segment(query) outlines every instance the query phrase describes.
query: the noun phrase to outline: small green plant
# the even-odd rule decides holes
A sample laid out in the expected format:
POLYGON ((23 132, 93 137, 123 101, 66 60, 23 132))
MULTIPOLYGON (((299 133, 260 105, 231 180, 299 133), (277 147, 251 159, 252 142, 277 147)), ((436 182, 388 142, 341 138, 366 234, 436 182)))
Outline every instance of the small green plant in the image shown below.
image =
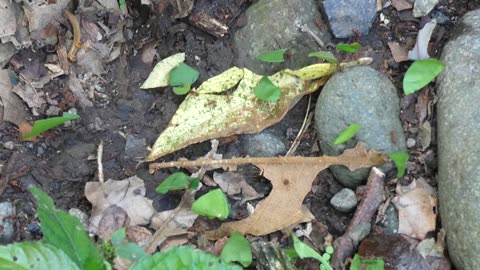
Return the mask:
POLYGON ((79 117, 81 116, 74 114, 69 113, 65 111, 61 117, 53 117, 45 119, 35 121, 31 132, 22 135, 22 139, 28 139, 38 135, 50 129, 65 123, 66 122, 81 118, 79 117))
POLYGON ((256 97, 261 100, 264 101, 273 102, 278 101, 281 95, 281 89, 272 83, 268 77, 264 76, 253 90, 256 97))
POLYGON ((405 74, 403 81, 403 88, 406 95, 412 94, 421 89, 435 79, 435 77, 441 73, 444 68, 445 68, 446 64, 441 61, 434 58, 429 59, 417 60, 410 66, 405 74))
POLYGON ((316 51, 318 52, 313 52, 308 55, 308 57, 317 57, 322 59, 330 63, 331 63, 335 64, 339 62, 338 61, 335 56, 331 53, 326 51, 316 51))
POLYGON ((342 144, 348 141, 355 136, 356 133, 360 130, 361 126, 358 124, 352 124, 347 127, 347 128, 340 132, 334 142, 335 145, 342 144))
POLYGON ((234 232, 230 237, 228 241, 225 245, 220 256, 222 260, 228 263, 233 262, 239 262, 242 266, 247 267, 251 264, 253 259, 252 256, 252 251, 250 245, 248 241, 243 235, 238 232, 234 232))
POLYGON ((306 258, 312 258, 317 260, 320 261, 320 269, 323 270, 332 270, 334 269, 330 266, 330 262, 331 254, 333 254, 333 248, 331 247, 327 247, 326 252, 322 255, 319 254, 319 253, 309 246, 305 244, 297 238, 294 234, 295 233, 291 233, 292 238, 293 240, 294 248, 299 258, 303 259, 306 258))
POLYGON ((392 152, 394 153, 390 153, 389 156, 394 162, 396 167, 397 167, 397 177, 401 177, 404 175, 409 157, 408 153, 402 152, 392 152))
POLYGON ((111 243, 115 248, 115 252, 117 256, 127 259, 133 262, 137 262, 138 261, 147 255, 143 249, 135 243, 131 243, 131 242, 123 244, 122 243, 126 237, 126 228, 121 228, 115 232, 112 236, 111 243))
POLYGON ((358 51, 361 47, 361 44, 355 42, 351 44, 345 44, 343 43, 337 44, 336 49, 339 51, 341 51, 349 53, 354 53, 358 51))
POLYGON ((192 84, 197 80, 199 76, 199 72, 186 64, 181 63, 170 72, 169 79, 169 85, 173 87, 173 92, 178 95, 184 95, 188 93, 192 84))
POLYGON ((199 185, 199 180, 200 179, 191 177, 181 172, 177 172, 167 177, 155 190, 156 192, 161 194, 165 194, 169 191, 173 190, 192 189, 197 189, 199 185))
POLYGON ((383 258, 369 259, 363 259, 357 254, 356 253, 352 261, 349 269, 352 270, 384 270, 384 262, 383 258))
POLYGON ((281 50, 277 50, 261 54, 256 57, 258 59, 265 62, 276 63, 280 63, 285 61, 284 56, 285 52, 289 49, 279 49, 281 50))
POLYGON ((227 218, 230 212, 230 207, 227 199, 225 195, 221 189, 215 189, 210 191, 196 200, 192 205, 192 211, 200 215, 205 216, 211 219, 216 218, 223 220, 227 218))

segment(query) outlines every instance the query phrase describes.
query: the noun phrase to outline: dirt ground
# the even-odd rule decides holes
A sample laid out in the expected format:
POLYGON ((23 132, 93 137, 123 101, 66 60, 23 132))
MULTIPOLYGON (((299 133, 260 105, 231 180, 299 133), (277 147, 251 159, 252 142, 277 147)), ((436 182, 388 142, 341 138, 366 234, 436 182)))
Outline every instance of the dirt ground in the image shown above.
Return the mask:
MULTIPOLYGON (((97 173, 96 152, 98 144, 103 140, 104 146, 103 161, 105 179, 121 180, 136 174, 146 182, 147 196, 154 201, 154 207, 159 211, 175 208, 181 197, 181 193, 162 195, 155 193, 154 189, 160 182, 178 169, 167 169, 149 175, 146 164, 140 164, 125 153, 126 135, 136 135, 146 139, 147 145, 151 145, 166 126, 183 99, 168 89, 154 90, 141 90, 140 86, 154 67, 142 61, 143 52, 156 44, 157 61, 178 52, 186 52, 186 63, 197 68, 200 72, 199 84, 206 79, 218 74, 235 64, 236 51, 232 40, 233 32, 244 23, 242 14, 250 3, 246 1, 204 0, 195 2, 194 11, 202 10, 213 16, 231 18, 228 22, 232 29, 221 39, 193 26, 187 19, 172 19, 173 10, 168 7, 161 12, 140 5, 140 1, 129 2, 130 17, 126 19, 126 40, 119 58, 105 65, 107 73, 101 78, 86 74, 86 79, 91 85, 100 86, 102 95, 97 97, 93 107, 82 111, 70 98, 66 84, 66 75, 56 78, 43 87, 48 96, 64 105, 64 112, 75 107, 81 118, 68 127, 57 128, 46 133, 36 143, 19 141, 17 127, 4 121, 0 126, 0 143, 14 142, 15 146, 12 150, 0 146, 0 163, 3 167, 1 178, 10 178, 0 201, 10 200, 15 204, 17 210, 16 223, 16 241, 41 239, 33 201, 24 188, 33 183, 42 187, 52 198, 59 209, 79 208, 88 214, 92 208, 83 194, 85 182, 98 179, 97 173)), ((425 24, 424 20, 414 18, 407 12, 398 12, 391 6, 381 11, 390 21, 387 27, 377 18, 373 25, 369 35, 341 41, 346 42, 358 41, 364 46, 358 53, 348 57, 368 56, 374 58, 373 66, 388 75, 399 90, 401 97, 401 116, 406 136, 419 142, 417 104, 417 98, 426 98, 428 107, 434 111, 433 101, 436 96, 433 87, 407 97, 401 94, 402 78, 410 62, 396 63, 387 44, 391 41, 399 41, 406 46, 413 46, 418 30, 425 24)), ((330 206, 329 199, 343 187, 336 182, 331 173, 325 170, 317 178, 314 191, 304 200, 320 223, 325 224, 331 234, 338 236, 344 232, 353 214, 340 213, 330 206)), ((449 18, 448 22, 437 27, 432 38, 430 52, 433 57, 439 57, 442 48, 457 19, 469 10, 480 7, 479 1, 455 0, 442 0, 436 8, 449 18)), ((423 177, 435 188, 436 163, 435 114, 432 113, 432 143, 425 149, 418 147, 408 150, 414 161, 409 164, 410 175, 400 180, 408 183, 415 177, 423 177)), ((284 131, 281 135, 287 147, 291 145, 304 119, 308 97, 304 97, 275 128, 284 131)), ((317 156, 321 154, 317 147, 315 130, 312 125, 305 134, 297 151, 297 155, 308 156, 317 156)), ((260 179, 258 168, 246 166, 240 169, 247 177, 248 181, 259 193, 267 195, 271 188, 268 181, 260 179)), ((191 146, 161 159, 167 161, 182 157, 194 159, 203 155, 211 148, 209 142, 191 146)), ((243 149, 234 141, 221 145, 219 152, 228 155, 243 155, 243 149)), ((246 216, 247 210, 232 200, 233 215, 240 219, 246 216)), ((202 229, 219 224, 200 218, 196 226, 202 229)), ((44 47, 34 53, 47 55, 48 48, 44 47)), ((387 180, 395 179, 394 171, 387 173, 387 180)), ((387 186, 391 192, 395 190, 395 182, 387 186)), ((31 48, 16 53, 32 54, 31 48)), ((312 97, 313 103, 319 93, 314 93, 312 97)), ((207 191, 206 186, 198 195, 207 191)))

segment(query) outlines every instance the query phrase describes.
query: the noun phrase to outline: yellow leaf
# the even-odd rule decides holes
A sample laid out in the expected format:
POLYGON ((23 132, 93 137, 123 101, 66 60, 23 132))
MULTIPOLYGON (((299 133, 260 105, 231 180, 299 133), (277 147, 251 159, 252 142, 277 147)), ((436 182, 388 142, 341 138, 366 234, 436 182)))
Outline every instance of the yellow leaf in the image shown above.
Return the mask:
POLYGON ((148 89, 152 88, 165 87, 169 85, 169 75, 172 70, 179 65, 185 61, 185 53, 179 53, 168 57, 158 62, 152 71, 149 76, 142 85, 140 89, 148 89))

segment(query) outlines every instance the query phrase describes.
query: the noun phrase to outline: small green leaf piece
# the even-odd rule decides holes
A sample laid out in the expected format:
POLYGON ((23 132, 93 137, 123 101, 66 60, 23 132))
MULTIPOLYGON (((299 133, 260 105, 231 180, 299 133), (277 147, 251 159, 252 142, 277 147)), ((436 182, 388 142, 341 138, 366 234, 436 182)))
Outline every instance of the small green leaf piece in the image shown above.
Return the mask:
POLYGON ((40 242, 23 242, 4 246, 0 246, 0 269, 23 270, 31 269, 40 270, 60 269, 77 270, 81 269, 62 250, 46 243, 40 242))
POLYGON ((180 190, 190 188, 195 189, 197 188, 199 183, 199 179, 191 177, 181 172, 177 172, 167 177, 155 190, 156 192, 161 194, 165 194, 169 191, 174 190, 180 190))
POLYGON ((357 254, 356 253, 352 261, 349 269, 352 270, 384 270, 384 262, 383 258, 380 257, 375 259, 363 259, 357 254))
POLYGON ((60 125, 68 121, 74 120, 80 118, 80 116, 75 114, 67 113, 69 112, 64 112, 62 116, 60 117, 53 117, 41 120, 39 120, 35 121, 31 132, 26 134, 22 134, 22 139, 27 139, 38 135, 52 128, 60 125))
POLYGON ((185 53, 178 53, 168 57, 158 62, 143 84, 142 83, 141 89, 148 89, 168 86, 169 78, 171 71, 179 65, 185 61, 185 53))
POLYGON ((230 212, 230 208, 227 199, 225 195, 221 189, 216 189, 211 191, 197 199, 192 205, 192 211, 200 215, 205 216, 211 219, 216 218, 223 220, 227 218, 230 212))
POLYGON ((264 101, 273 102, 278 101, 281 95, 281 89, 273 84, 267 76, 264 76, 255 87, 253 90, 256 97, 261 100, 264 101))
POLYGON ((224 261, 228 263, 233 262, 239 262, 242 266, 247 267, 252 263, 252 252, 249 241, 239 232, 234 232, 229 239, 225 245, 221 253, 220 258, 224 260, 224 261))
POLYGON ((179 247, 173 247, 163 252, 158 252, 151 256, 146 256, 131 267, 130 270, 172 270, 187 269, 210 270, 241 270, 242 267, 235 265, 231 265, 224 262, 218 258, 201 250, 194 249, 188 246, 183 246, 179 247))
POLYGON ((182 63, 175 68, 170 72, 169 81, 169 85, 172 86, 184 86, 190 84, 190 85, 194 83, 198 78, 199 76, 199 72, 186 64, 182 63))
POLYGON ((78 219, 63 211, 55 209, 52 199, 45 193, 35 186, 30 186, 29 189, 37 201, 38 206, 37 213, 41 223, 41 228, 45 241, 50 244, 61 250, 75 262, 77 266, 82 269, 97 270, 103 269, 104 266, 103 259, 99 254, 97 250, 84 230, 82 225, 78 219))
POLYGON ((446 64, 439 60, 432 58, 429 59, 417 60, 410 66, 405 74, 403 81, 403 85, 404 93, 407 95, 411 94, 421 89, 435 79, 435 77, 441 73, 444 68, 445 68, 446 64))
POLYGON ((122 228, 114 232, 112 236, 111 241, 114 246, 117 246, 125 239, 126 235, 126 229, 124 228, 122 228))
POLYGON ((390 153, 389 157, 393 160, 397 168, 397 177, 401 177, 404 175, 407 164, 409 157, 408 153, 402 152, 392 152, 394 153, 390 153))
POLYGON ((326 253, 331 255, 332 253, 333 255, 334 250, 333 246, 327 246, 325 250, 326 253))
POLYGON ((335 64, 339 62, 338 61, 335 56, 331 53, 326 51, 316 51, 318 52, 313 52, 308 55, 308 57, 317 57, 322 59, 330 63, 331 63, 335 64))
POLYGON ((177 95, 183 95, 187 94, 190 90, 191 86, 191 84, 187 84, 183 86, 177 86, 173 87, 173 92, 177 95))
POLYGON ((327 270, 333 270, 328 261, 324 259, 321 255, 312 248, 301 241, 292 233, 291 235, 293 240, 294 248, 298 255, 301 259, 308 258, 313 258, 321 262, 327 270))
POLYGON ((284 62, 285 61, 284 57, 284 53, 289 49, 282 49, 274 51, 273 51, 258 55, 256 58, 260 60, 265 62, 276 63, 284 62))
POLYGON ((360 130, 361 126, 357 124, 351 124, 338 135, 334 142, 335 145, 342 144, 348 141, 355 136, 356 133, 360 130))
POLYGON ((127 259, 134 262, 138 261, 147 255, 143 249, 135 243, 127 243, 116 248, 116 253, 119 257, 127 259))
POLYGON ((351 44, 345 44, 343 43, 337 44, 336 49, 339 51, 341 51, 349 53, 354 53, 358 51, 361 47, 361 44, 355 42, 351 44))

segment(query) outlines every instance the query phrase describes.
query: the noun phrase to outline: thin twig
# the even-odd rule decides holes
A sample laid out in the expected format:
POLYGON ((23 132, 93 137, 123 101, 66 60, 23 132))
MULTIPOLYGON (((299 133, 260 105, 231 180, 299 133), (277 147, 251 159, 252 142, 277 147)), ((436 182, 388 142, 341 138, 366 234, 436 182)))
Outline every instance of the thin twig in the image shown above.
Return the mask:
POLYGON ((313 114, 310 113, 311 101, 311 95, 309 95, 309 98, 304 120, 300 129, 290 148, 286 154, 285 156, 292 156, 295 152, 297 148, 300 143, 299 141, 300 137, 304 134, 309 125, 310 125, 313 114))
POLYGON ((103 165, 102 161, 103 151, 103 140, 100 140, 100 142, 98 146, 97 155, 98 173, 99 182, 102 184, 103 187, 104 181, 103 165))
POLYGON ((300 31, 308 34, 313 37, 315 41, 319 44, 319 45, 323 50, 325 47, 325 45, 323 41, 309 28, 307 24, 304 24, 300 26, 300 31))

